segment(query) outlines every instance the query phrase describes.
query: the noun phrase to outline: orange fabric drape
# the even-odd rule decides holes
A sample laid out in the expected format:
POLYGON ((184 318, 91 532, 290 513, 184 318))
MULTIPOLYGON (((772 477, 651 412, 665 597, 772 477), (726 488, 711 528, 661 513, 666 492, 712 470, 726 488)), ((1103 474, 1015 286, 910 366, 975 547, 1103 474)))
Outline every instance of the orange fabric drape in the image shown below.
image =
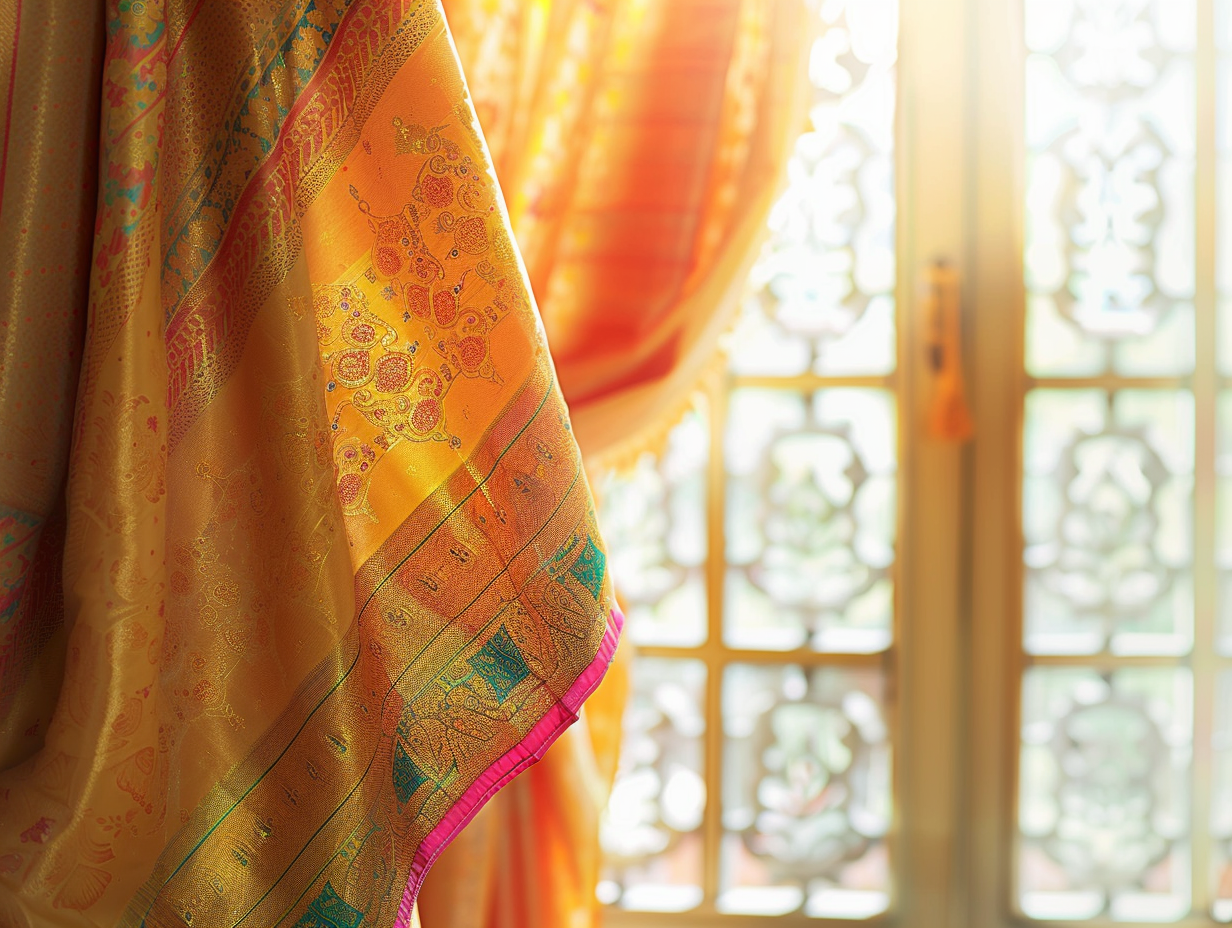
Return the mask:
MULTIPOLYGON (((719 336, 731 322, 792 142, 802 121, 806 86, 802 69, 812 34, 803 2, 782 0, 445 0, 445 9, 539 305, 580 446, 592 466, 638 448, 661 433, 711 363, 719 336)), ((624 656, 588 704, 581 725, 482 812, 438 862, 420 898, 427 928, 585 928, 597 922, 598 822, 614 774, 627 678, 624 656)))
POLYGON ((662 413, 677 410, 713 356, 717 337, 729 325, 791 145, 801 125, 808 87, 802 75, 812 30, 805 3, 794 0, 447 0, 444 4, 538 302, 580 445, 590 461, 643 442, 663 427, 662 413))

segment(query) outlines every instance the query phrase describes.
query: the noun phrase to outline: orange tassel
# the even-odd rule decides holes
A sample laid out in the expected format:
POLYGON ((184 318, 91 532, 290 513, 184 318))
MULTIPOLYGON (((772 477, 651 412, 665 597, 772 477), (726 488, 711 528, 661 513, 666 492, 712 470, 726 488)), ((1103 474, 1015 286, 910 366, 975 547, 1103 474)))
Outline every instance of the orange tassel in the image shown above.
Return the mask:
POLYGON ((928 361, 934 376, 933 394, 928 417, 927 429, 929 436, 941 441, 961 443, 973 437, 974 427, 966 397, 962 363, 959 287, 957 272, 945 262, 937 262, 930 267, 928 274, 929 293, 926 302, 928 342, 928 361))

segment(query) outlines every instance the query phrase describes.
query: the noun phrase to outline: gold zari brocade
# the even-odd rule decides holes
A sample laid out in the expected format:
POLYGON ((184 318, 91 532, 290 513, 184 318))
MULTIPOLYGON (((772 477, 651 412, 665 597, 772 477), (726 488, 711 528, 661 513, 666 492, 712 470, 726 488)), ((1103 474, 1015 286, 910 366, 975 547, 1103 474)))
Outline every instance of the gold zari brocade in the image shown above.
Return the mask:
MULTIPOLYGON (((4 344, 3 397, 75 382, 77 405, 50 403, 25 431, 6 435, 0 505, 29 519, 0 522, 0 530, 64 559, 45 581, 32 554, 0 560, 1 620, 24 632, 1 642, 0 925, 303 926, 409 925, 423 872, 485 799, 547 749, 603 676, 619 629, 587 485, 530 294, 438 4, 413 0, 113 0, 74 26, 59 4, 19 4, 14 22, 0 21, 17 108, 55 82, 76 108, 103 30, 96 201, 46 203, 47 217, 94 211, 89 264, 45 235, 43 253, 23 253, 15 274, 53 262, 89 279, 84 350, 74 356, 75 290, 63 284, 64 323, 44 336, 64 358, 33 387, 22 363, 36 361, 34 346, 4 344), (42 28, 42 55, 81 56, 72 80, 22 65, 42 28), (51 529, 64 485, 63 543, 51 529)), ((7 248, 43 207, 9 195, 24 188, 12 165, 54 163, 93 193, 90 158, 48 154, 10 123, 0 233, 7 248)), ((25 332, 33 291, 0 292, 10 331, 25 332)), ((87 119, 72 128, 87 151, 93 127, 87 119)))
MULTIPOLYGON (((691 400, 694 388, 725 366, 715 344, 732 324, 790 154, 808 118, 807 59, 820 19, 804 0, 444 0, 443 4, 537 297, 581 448, 591 468, 630 464, 661 443, 691 400)), ((625 681, 615 666, 573 730, 534 768, 494 799, 441 858, 425 886, 420 908, 428 928, 591 928, 604 915, 594 892, 600 876, 599 823, 616 767, 625 681)))

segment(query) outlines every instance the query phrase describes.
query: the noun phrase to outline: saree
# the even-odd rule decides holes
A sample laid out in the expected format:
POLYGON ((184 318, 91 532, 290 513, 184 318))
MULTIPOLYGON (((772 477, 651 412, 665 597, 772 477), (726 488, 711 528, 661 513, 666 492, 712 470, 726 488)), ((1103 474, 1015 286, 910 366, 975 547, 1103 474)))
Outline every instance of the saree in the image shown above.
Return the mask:
MULTIPOLYGON (((805 122, 805 63, 819 19, 802 0, 444 0, 444 6, 496 169, 508 194, 511 224, 527 263, 583 456, 594 471, 635 461, 644 450, 655 447, 678 420, 694 388, 723 362, 715 343, 731 323, 791 150, 805 122)), ((442 856, 425 886, 420 909, 429 928, 537 928, 542 925, 588 928, 601 922, 599 825, 616 770, 626 680, 617 666, 587 704, 582 724, 570 730, 540 763, 499 795, 442 856)))
POLYGON ((483 804, 571 725, 612 659, 620 627, 589 489, 523 267, 439 4, 422 0, 47 0, 10 4, 0 17, 5 103, 0 242, 12 262, 1 296, 4 444, 0 472, 0 623, 0 925, 331 927, 411 924, 426 870, 483 804))

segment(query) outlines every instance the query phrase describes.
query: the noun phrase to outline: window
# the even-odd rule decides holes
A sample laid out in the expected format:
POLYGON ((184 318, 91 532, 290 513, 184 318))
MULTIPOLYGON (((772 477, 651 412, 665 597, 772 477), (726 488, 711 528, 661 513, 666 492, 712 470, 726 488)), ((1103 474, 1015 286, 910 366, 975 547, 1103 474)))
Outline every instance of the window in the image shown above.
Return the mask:
POLYGON ((808 75, 815 91, 809 127, 794 147, 787 188, 770 215, 770 237, 753 271, 724 382, 698 399, 671 434, 664 454, 599 487, 613 566, 628 615, 629 637, 640 649, 626 731, 625 760, 603 829, 610 870, 599 889, 602 898, 626 909, 666 912, 705 908, 723 914, 865 918, 888 911, 891 881, 887 841, 892 803, 892 748, 886 674, 894 627, 897 446, 894 143, 898 14, 894 0, 826 3, 818 12, 826 28, 812 51, 808 75))
POLYGON ((613 567, 638 653, 621 772, 603 828, 608 865, 598 891, 616 925, 835 923, 869 919, 912 925, 1223 923, 1232 915, 1232 0, 900 0, 816 0, 823 28, 809 62, 815 104, 791 160, 724 373, 684 411, 661 452, 599 486, 613 567), (959 268, 977 439, 965 447, 929 439, 922 427, 933 390, 923 269, 940 257, 959 268))

